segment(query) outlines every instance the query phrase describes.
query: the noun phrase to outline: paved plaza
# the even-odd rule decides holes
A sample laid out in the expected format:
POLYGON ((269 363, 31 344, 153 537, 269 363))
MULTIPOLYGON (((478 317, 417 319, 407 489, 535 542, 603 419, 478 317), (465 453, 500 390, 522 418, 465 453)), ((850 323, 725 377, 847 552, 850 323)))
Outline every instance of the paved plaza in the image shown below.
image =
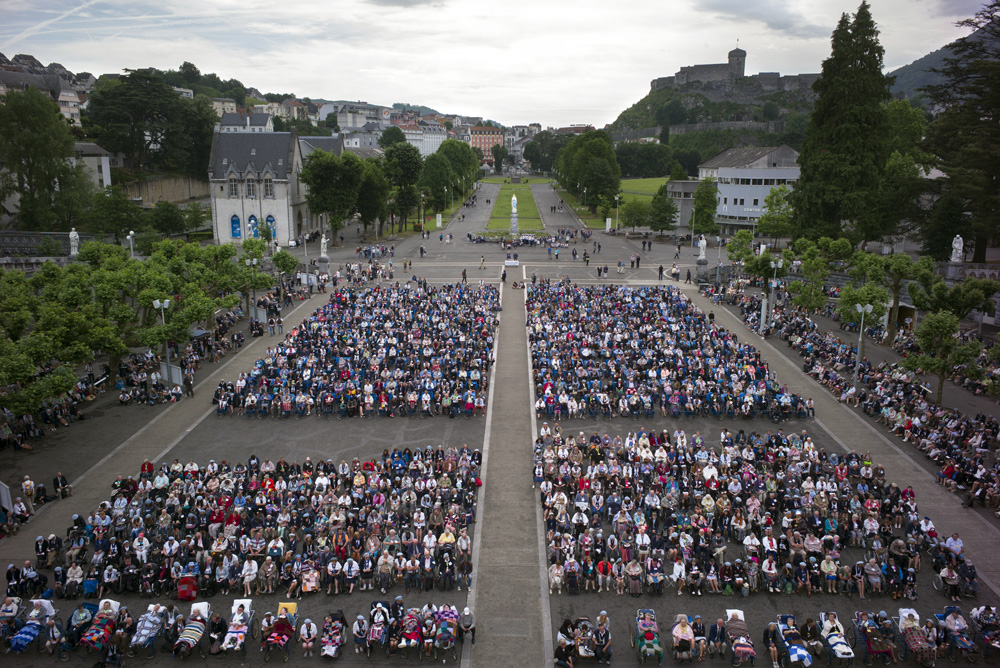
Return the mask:
MULTIPOLYGON (((795 613, 799 621, 833 609, 846 621, 856 609, 885 610, 893 615, 910 603, 881 596, 867 602, 819 593, 811 598, 757 593, 748 598, 705 595, 695 599, 668 589, 664 596, 617 596, 613 593, 548 595, 542 511, 532 481, 532 442, 538 433, 525 323, 525 291, 511 289, 511 281, 567 277, 576 284, 656 284, 659 265, 694 271, 697 250, 685 246, 678 261, 669 236, 654 240, 652 251, 642 251, 639 241, 597 232, 574 247, 593 254, 589 266, 564 251, 558 261, 549 259, 545 247, 517 248, 521 266, 507 268, 486 416, 416 418, 252 420, 238 417, 218 418, 210 397, 221 379, 232 380, 251 366, 276 337, 250 338, 243 349, 199 371, 195 397, 167 407, 120 407, 110 391, 83 409, 87 419, 32 443, 34 451, 0 452, 1 479, 15 490, 25 474, 48 484, 59 469, 75 484, 75 496, 45 505, 17 536, 0 541, 0 559, 10 564, 32 559, 35 535, 64 534, 74 512, 85 516, 109 495, 116 475, 137 473, 142 461, 245 461, 250 456, 293 461, 379 457, 384 449, 466 445, 483 450, 482 479, 473 547, 473 584, 470 591, 411 593, 405 604, 446 603, 472 608, 477 618, 477 642, 462 645, 460 662, 466 666, 551 666, 554 634, 563 620, 608 611, 616 666, 636 663, 628 638, 637 608, 654 608, 662 624, 681 612, 713 622, 728 608, 743 608, 754 642, 759 643, 763 627, 778 614, 795 613), (597 278, 597 264, 613 267, 624 259, 627 273, 597 278), (627 269, 630 255, 641 255, 641 269, 627 269)), ((940 531, 958 531, 977 566, 981 583, 980 601, 996 604, 1000 598, 1000 562, 992 557, 1000 542, 1000 523, 992 513, 961 508, 961 499, 933 482, 933 471, 923 456, 858 411, 841 404, 801 370, 800 358, 778 340, 764 340, 747 330, 736 311, 714 305, 682 281, 677 286, 721 325, 758 348, 780 381, 794 393, 815 399, 817 417, 780 424, 786 432, 807 430, 818 447, 830 452, 869 451, 885 468, 887 480, 914 487, 922 515, 931 515, 940 531)), ((461 210, 466 220, 453 220, 443 232, 454 236, 451 243, 414 236, 395 242, 394 264, 409 258, 412 274, 436 284, 459 282, 464 269, 470 282, 499 285, 505 254, 497 244, 470 244, 465 238, 485 228, 499 184, 482 184, 478 207, 461 210)), ((300 609, 320 625, 325 612, 342 608, 349 620, 368 611, 371 601, 401 594, 391 590, 387 597, 367 592, 329 598, 323 593, 307 596, 300 609)), ((623 435, 638 428, 674 430, 678 421, 657 416, 651 420, 563 420, 563 431, 623 435)), ((581 227, 569 211, 549 213, 560 200, 548 184, 531 187, 547 233, 581 227)), ((770 422, 700 419, 682 421, 686 432, 700 431, 714 447, 720 428, 766 431, 778 428, 770 422)), ((919 599, 914 606, 923 617, 942 610, 948 599, 932 589, 929 563, 919 575, 919 599)), ((946 402, 974 412, 995 410, 953 386, 945 394, 946 402)), ((352 227, 346 231, 346 247, 330 248, 331 267, 355 259, 354 249, 360 242, 352 227)), ((318 294, 283 313, 287 328, 309 314, 325 297, 318 294)), ((32 653, 0 660, 26 666, 50 664, 54 659, 32 653)), ((389 663, 383 655, 366 660, 348 651, 337 662, 349 666, 389 663)), ((257 611, 276 610, 279 596, 257 598, 257 611)), ((233 596, 210 598, 213 608, 227 615, 233 596)), ((869 359, 894 355, 869 343, 869 359)), ((254 643, 244 663, 263 663, 254 643)), ((122 597, 134 610, 146 604, 133 595, 122 597)), ((296 645, 290 663, 320 661, 302 657, 296 645)), ((161 653, 151 663, 166 666, 171 655, 161 653)), ((92 664, 94 660, 79 653, 70 662, 92 664)), ((718 251, 712 245, 707 254, 714 265, 718 251)), ((769 662, 758 646, 758 666, 769 662)), ((71 603, 60 601, 64 620, 71 603)), ((845 549, 844 558, 853 564, 854 552, 845 549)))

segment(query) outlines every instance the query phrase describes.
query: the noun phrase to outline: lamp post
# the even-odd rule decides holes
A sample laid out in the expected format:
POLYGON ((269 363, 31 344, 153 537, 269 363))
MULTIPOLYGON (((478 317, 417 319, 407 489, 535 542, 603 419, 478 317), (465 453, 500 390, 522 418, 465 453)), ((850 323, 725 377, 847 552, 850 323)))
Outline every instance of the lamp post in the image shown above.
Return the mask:
POLYGON ((133 242, 135 235, 135 231, 130 231, 127 237, 129 242, 130 250, 130 257, 134 260, 134 247, 133 242))
POLYGON ((615 230, 617 231, 619 227, 619 206, 620 194, 616 194, 615 199, 616 205, 616 209, 615 230))
MULTIPOLYGON (((760 322, 760 332, 763 334, 768 312, 768 304, 770 291, 766 291, 762 300, 760 322)), ((770 262, 770 266, 774 271, 774 276, 770 287, 773 291, 773 284, 776 283, 776 277, 778 270, 783 267, 783 259, 778 259, 777 262, 773 261, 770 262)))
POLYGON ((444 186, 445 198, 448 199, 448 186, 444 186))
POLYGON ((586 210, 586 197, 587 189, 585 186, 583 189, 583 205, 586 210))
MULTIPOLYGON (((162 300, 153 300, 153 306, 161 311, 161 315, 164 327, 166 326, 165 315, 165 310, 171 306, 171 302, 169 298, 162 300)), ((169 341, 165 340, 165 346, 166 362, 167 366, 166 371, 168 387, 172 382, 172 373, 170 359, 169 341)))
POLYGON ((426 222, 424 212, 424 193, 421 192, 420 195, 421 222, 421 232, 425 231, 424 227, 426 222))
POLYGON ((866 314, 872 313, 873 309, 873 304, 867 304, 863 306, 860 304, 855 304, 855 309, 861 316, 858 347, 857 351, 853 382, 855 389, 859 383, 860 373, 860 362, 862 358, 864 329, 864 319, 866 314))
POLYGON ((717 260, 716 283, 720 282, 721 258, 721 237, 717 235, 717 250, 718 248, 717 260))
MULTIPOLYGON (((255 296, 255 283, 256 267, 258 263, 258 258, 249 259, 249 258, 245 260, 246 266, 251 269, 252 273, 251 285, 252 291, 252 298, 255 306, 256 301, 255 296)), ((307 266, 307 274, 308 272, 308 263, 307 266)))

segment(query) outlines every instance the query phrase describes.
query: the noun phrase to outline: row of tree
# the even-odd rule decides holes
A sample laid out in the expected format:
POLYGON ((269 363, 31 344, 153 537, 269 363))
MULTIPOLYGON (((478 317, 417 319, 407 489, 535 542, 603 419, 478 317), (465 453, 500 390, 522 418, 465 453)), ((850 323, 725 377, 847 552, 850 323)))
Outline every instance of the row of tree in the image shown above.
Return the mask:
MULTIPOLYGON (((872 305, 869 323, 876 323, 886 317, 889 340, 893 340, 899 328, 900 303, 906 296, 918 311, 926 313, 914 334, 921 353, 903 358, 908 368, 934 374, 938 379, 937 400, 940 404, 944 380, 959 365, 970 378, 982 378, 982 370, 971 363, 981 353, 979 342, 962 343, 956 336, 960 322, 974 311, 993 313, 993 295, 1000 291, 1000 282, 989 279, 967 279, 949 286, 936 271, 932 258, 925 256, 915 259, 906 254, 882 255, 856 250, 849 239, 824 237, 814 240, 799 237, 786 249, 779 253, 766 250, 757 254, 751 232, 743 230, 734 235, 727 247, 728 256, 746 274, 758 277, 764 281, 766 291, 770 292, 772 279, 788 279, 788 288, 794 305, 806 312, 815 312, 825 307, 829 301, 828 280, 832 272, 846 274, 849 279, 841 288, 836 303, 837 312, 844 322, 858 322, 857 306, 872 305)), ((862 338, 859 358, 864 358, 864 336, 862 338)))
POLYGON ((385 222, 400 219, 404 227, 409 216, 418 206, 425 211, 438 212, 445 210, 452 201, 462 201, 477 177, 480 157, 468 144, 452 139, 445 140, 435 153, 423 158, 416 147, 408 143, 399 127, 391 127, 384 131, 379 142, 384 151, 382 157, 362 159, 346 151, 340 156, 330 152, 316 150, 306 158, 300 177, 308 189, 306 199, 311 211, 326 216, 330 228, 335 232, 341 229, 345 221, 356 215, 366 230, 377 224, 379 231, 385 222))
MULTIPOLYGON (((0 394, 0 405, 19 415, 36 411, 42 402, 56 398, 76 384, 78 366, 94 359, 95 354, 108 354, 111 371, 116 374, 119 361, 132 349, 145 346, 155 349, 170 341, 185 342, 192 327, 199 324, 213 330, 216 311, 235 307, 243 294, 247 308, 252 290, 266 290, 274 285, 274 278, 261 270, 267 248, 263 240, 248 239, 238 248, 231 244, 205 246, 168 240, 156 243, 148 259, 135 259, 121 246, 87 241, 81 246, 77 262, 64 267, 49 263, 29 279, 22 271, 0 271, 0 288, 5 296, 0 302, 0 387, 17 386, 17 391, 0 394), (162 315, 152 302, 170 298, 172 306, 162 315)), ((269 258, 277 272, 294 273, 299 260, 282 249, 269 258)))

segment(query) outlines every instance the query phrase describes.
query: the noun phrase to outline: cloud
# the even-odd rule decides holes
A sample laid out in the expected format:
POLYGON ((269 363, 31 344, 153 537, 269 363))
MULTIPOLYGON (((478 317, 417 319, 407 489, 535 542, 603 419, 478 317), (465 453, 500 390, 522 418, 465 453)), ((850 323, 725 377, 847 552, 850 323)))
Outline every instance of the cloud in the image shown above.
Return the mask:
POLYGON ((443 5, 443 3, 436 0, 366 0, 371 3, 382 6, 403 7, 413 7, 423 5, 443 5))
POLYGON ((939 16, 960 19, 971 17, 984 7, 982 0, 937 0, 936 14, 939 16))
POLYGON ((51 18, 36 23, 23 30, 3 44, 1 48, 9 48, 21 41, 43 31, 49 26, 80 12, 85 9, 98 3, 101 0, 88 0, 88 1, 61 13, 51 18))
POLYGON ((772 30, 789 36, 803 38, 813 38, 829 35, 833 28, 812 23, 809 19, 793 6, 792 0, 705 0, 701 6, 722 15, 730 20, 762 23, 772 30))

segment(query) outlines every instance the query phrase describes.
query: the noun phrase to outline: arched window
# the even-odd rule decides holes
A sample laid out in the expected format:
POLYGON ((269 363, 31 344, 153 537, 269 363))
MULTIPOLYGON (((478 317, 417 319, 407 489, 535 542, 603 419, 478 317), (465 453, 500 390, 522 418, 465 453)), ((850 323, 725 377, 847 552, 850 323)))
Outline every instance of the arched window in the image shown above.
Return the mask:
POLYGON ((231 238, 241 238, 242 234, 241 222, 239 216, 234 214, 231 219, 231 238))
POLYGON ((258 221, 256 217, 252 215, 248 217, 248 238, 259 238, 258 221))

